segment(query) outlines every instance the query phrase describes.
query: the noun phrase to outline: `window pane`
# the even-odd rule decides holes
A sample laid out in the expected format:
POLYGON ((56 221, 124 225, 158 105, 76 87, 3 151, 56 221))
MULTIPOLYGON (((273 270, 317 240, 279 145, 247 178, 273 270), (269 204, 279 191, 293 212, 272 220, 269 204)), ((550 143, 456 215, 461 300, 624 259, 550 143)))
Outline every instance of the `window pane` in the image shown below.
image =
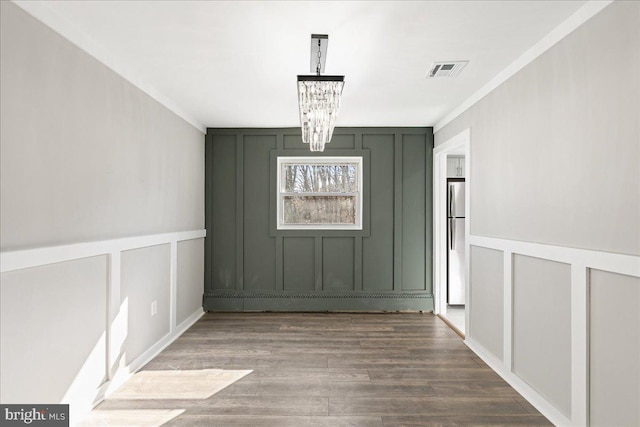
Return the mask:
POLYGON ((357 164, 348 164, 332 164, 328 165, 316 164, 284 164, 282 172, 283 176, 284 187, 283 191, 288 192, 304 193, 309 192, 335 192, 339 193, 348 192, 358 192, 357 171, 357 164))
POLYGON ((283 224, 355 224, 356 200, 356 196, 285 196, 283 202, 283 224))

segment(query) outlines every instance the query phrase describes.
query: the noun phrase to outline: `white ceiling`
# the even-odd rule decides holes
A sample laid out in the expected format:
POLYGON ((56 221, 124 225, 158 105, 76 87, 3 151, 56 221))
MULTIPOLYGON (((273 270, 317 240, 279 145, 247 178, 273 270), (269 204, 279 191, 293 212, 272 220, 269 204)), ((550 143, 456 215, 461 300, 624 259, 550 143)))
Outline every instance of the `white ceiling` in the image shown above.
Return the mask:
POLYGON ((311 33, 329 34, 326 73, 346 75, 342 109, 338 118, 337 126, 432 126, 468 98, 580 8, 585 1, 340 1, 56 1, 19 3, 26 9, 160 100, 199 127, 279 127, 298 126, 296 74, 309 74, 310 38, 311 33), (469 63, 457 78, 425 79, 431 62, 468 59, 469 63))

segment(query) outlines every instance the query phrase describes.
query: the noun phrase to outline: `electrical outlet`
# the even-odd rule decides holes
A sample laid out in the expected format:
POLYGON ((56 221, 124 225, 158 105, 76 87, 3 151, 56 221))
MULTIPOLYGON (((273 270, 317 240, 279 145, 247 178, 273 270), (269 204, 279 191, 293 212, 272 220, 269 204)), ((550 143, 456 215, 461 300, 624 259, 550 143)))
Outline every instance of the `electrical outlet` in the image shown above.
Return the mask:
POLYGON ((154 300, 151 304, 151 316, 153 316, 157 314, 157 300, 154 300))

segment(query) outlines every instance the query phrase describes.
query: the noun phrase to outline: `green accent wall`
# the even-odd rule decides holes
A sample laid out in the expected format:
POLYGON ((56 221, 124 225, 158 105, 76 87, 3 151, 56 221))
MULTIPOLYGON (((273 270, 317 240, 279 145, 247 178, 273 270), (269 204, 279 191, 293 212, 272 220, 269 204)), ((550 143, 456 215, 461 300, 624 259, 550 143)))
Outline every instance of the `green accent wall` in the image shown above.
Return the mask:
POLYGON ((299 128, 265 129, 228 129, 208 128, 206 138, 205 214, 206 218, 204 309, 208 311, 325 311, 344 310, 365 311, 432 310, 432 167, 433 128, 337 128, 330 143, 323 153, 311 153, 301 139, 299 128), (276 230, 276 161, 278 156, 363 156, 363 230, 276 230))

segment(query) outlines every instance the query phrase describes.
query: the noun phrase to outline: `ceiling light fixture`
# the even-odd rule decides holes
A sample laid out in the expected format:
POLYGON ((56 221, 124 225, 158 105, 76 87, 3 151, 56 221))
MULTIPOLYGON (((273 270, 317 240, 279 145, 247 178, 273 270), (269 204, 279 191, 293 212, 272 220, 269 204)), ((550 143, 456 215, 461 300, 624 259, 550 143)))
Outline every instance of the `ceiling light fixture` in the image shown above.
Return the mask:
POLYGON ((311 34, 311 72, 316 71, 315 75, 297 75, 299 109, 303 143, 309 144, 311 151, 324 152, 325 145, 331 141, 337 116, 340 109, 342 91, 344 84, 344 76, 320 76, 325 64, 328 41, 328 35, 311 34))

